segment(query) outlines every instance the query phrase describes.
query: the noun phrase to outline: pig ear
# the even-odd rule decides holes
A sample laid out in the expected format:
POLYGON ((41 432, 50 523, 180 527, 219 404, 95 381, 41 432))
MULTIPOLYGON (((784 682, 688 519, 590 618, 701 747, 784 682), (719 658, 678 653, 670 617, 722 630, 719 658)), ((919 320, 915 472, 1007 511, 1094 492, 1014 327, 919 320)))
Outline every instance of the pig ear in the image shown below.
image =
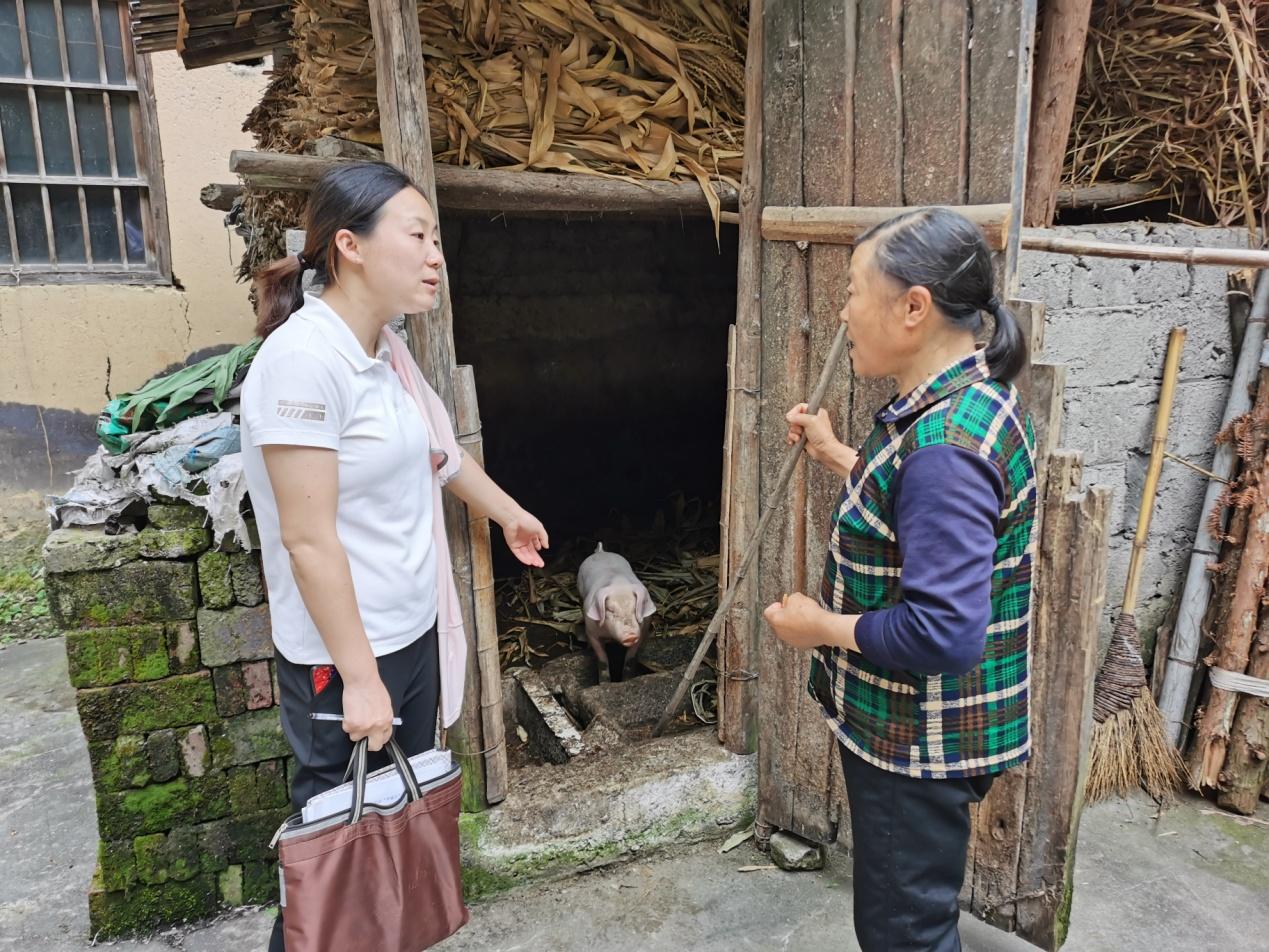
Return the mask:
POLYGON ((642 621, 656 612, 657 610, 645 586, 640 585, 638 590, 637 611, 638 620, 642 621))
POLYGON ((594 621, 603 624, 605 616, 605 600, 610 588, 605 587, 589 593, 584 606, 585 616, 594 621))

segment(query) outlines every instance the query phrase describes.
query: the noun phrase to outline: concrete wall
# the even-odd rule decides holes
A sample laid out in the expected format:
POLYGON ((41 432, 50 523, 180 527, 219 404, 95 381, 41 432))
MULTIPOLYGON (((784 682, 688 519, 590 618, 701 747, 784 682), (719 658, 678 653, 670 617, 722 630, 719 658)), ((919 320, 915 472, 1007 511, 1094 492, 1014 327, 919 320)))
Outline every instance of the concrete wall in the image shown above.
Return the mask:
POLYGON ((171 287, 130 287, 105 285, 0 287, 0 489, 63 489, 69 482, 64 473, 78 467, 93 448, 93 423, 107 397, 139 386, 158 371, 204 349, 242 342, 249 337, 253 323, 244 288, 233 280, 242 244, 221 226, 222 213, 203 208, 198 197, 201 185, 226 180, 228 151, 252 144, 240 127, 249 110, 258 102, 266 81, 263 68, 216 66, 187 73, 174 52, 151 57, 164 163, 175 285, 171 287))
MULTIPOLYGON (((1123 599, 1128 560, 1139 510, 1169 332, 1174 325, 1185 325, 1188 331, 1169 437, 1170 451, 1199 466, 1209 465, 1235 358, 1226 297, 1227 269, 1023 252, 1020 263, 1021 297, 1043 300, 1047 306, 1045 360, 1064 363, 1068 369, 1062 446, 1084 452, 1087 482, 1112 488, 1114 497, 1104 639, 1123 599)), ((1183 581, 1206 484, 1206 477, 1173 461, 1165 461, 1150 531, 1137 616, 1148 657, 1155 635, 1183 581)), ((1139 223, 1107 226, 1060 228, 1055 233, 1067 236, 1179 246, 1247 247, 1246 231, 1139 223)))

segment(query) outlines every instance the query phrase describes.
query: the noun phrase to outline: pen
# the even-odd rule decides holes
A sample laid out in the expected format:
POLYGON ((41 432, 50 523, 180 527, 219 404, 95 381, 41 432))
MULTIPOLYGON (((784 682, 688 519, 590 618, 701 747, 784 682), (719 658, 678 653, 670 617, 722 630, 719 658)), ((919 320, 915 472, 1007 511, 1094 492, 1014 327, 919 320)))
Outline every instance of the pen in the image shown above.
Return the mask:
MULTIPOLYGON (((344 719, 342 714, 324 713, 310 713, 310 718, 314 720, 327 721, 342 721, 344 719)), ((398 726, 402 724, 402 720, 397 717, 393 717, 392 722, 393 726, 398 726)))

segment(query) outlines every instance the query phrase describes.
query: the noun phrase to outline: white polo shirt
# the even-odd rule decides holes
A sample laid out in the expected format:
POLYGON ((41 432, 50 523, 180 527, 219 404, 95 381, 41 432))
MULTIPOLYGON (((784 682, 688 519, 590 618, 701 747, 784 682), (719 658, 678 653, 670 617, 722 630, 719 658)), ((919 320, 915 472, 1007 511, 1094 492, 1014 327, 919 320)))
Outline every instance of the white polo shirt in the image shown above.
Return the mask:
POLYGON ((389 364, 389 350, 383 342, 375 358, 368 356, 347 324, 322 300, 306 293, 304 305, 265 340, 248 371, 241 396, 242 450, 246 480, 258 527, 276 649, 287 659, 297 664, 328 664, 332 661, 296 586, 287 550, 282 545, 276 500, 265 468, 261 446, 279 444, 326 448, 338 454, 337 534, 348 556, 359 612, 375 656, 402 649, 430 629, 438 616, 430 459, 427 430, 418 409, 389 364))

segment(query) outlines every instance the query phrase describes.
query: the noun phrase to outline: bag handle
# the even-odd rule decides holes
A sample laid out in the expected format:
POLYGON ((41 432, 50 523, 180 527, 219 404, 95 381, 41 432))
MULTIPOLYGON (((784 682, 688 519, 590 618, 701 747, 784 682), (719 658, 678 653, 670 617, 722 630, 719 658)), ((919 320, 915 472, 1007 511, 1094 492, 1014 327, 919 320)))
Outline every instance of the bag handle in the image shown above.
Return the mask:
MULTIPOLYGON (((357 823, 363 816, 365 805, 366 785, 368 776, 367 765, 368 739, 364 738, 356 742, 345 775, 345 783, 351 775, 353 782, 353 801, 349 824, 357 823)), ((390 738, 386 746, 387 751, 402 780, 408 801, 412 802, 421 798, 421 792, 407 759, 394 739, 390 738)))

